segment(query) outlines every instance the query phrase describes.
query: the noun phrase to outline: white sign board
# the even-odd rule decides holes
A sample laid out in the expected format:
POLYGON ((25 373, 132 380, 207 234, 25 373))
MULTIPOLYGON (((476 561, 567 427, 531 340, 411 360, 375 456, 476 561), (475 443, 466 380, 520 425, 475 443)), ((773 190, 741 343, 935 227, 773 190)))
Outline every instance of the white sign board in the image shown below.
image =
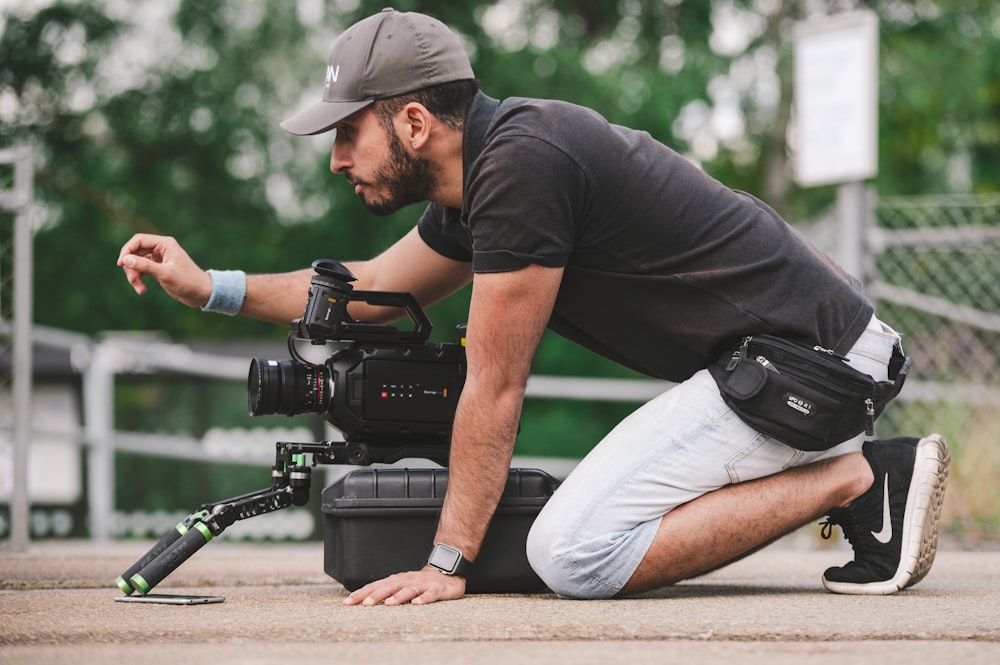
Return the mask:
POLYGON ((878 36, 878 18, 872 11, 862 10, 799 23, 795 29, 794 71, 796 144, 795 179, 802 187, 861 181, 873 177, 877 172, 878 36))

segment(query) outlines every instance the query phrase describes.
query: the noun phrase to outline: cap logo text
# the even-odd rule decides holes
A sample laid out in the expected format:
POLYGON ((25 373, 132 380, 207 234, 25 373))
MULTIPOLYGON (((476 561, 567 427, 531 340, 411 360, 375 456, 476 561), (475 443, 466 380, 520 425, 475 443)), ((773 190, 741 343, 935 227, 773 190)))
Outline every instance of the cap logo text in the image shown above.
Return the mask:
POLYGON ((326 71, 326 87, 329 87, 332 83, 336 83, 339 76, 339 70, 340 66, 338 65, 335 67, 331 65, 328 65, 326 71))

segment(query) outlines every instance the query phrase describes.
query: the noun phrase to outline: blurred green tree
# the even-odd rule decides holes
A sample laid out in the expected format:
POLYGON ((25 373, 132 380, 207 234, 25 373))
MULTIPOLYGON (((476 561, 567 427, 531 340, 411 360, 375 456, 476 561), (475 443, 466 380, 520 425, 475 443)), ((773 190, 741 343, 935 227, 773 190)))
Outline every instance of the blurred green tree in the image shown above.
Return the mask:
MULTIPOLYGON (((209 315, 179 306, 156 289, 137 299, 114 264, 121 243, 138 230, 175 235, 202 266, 265 272, 298 268, 318 257, 363 258, 382 250, 414 223, 419 207, 379 220, 365 213, 344 181, 327 173, 329 136, 305 139, 285 135, 276 122, 318 96, 327 48, 341 29, 384 6, 371 0, 199 0, 117 2, 84 0, 4 6, 0 39, 0 146, 27 137, 36 148, 40 228, 36 237, 36 322, 88 333, 111 329, 158 329, 181 338, 284 337, 283 328, 209 315)), ((791 118, 791 33, 794 23, 814 13, 868 6, 881 18, 880 173, 873 184, 883 194, 998 190, 1000 179, 1000 4, 986 0, 861 1, 759 0, 485 0, 463 3, 399 0, 395 8, 433 13, 461 33, 485 90, 496 98, 517 95, 561 98, 595 108, 615 122, 647 130, 730 185, 761 196, 795 222, 816 214, 833 199, 833 188, 799 189, 790 182, 788 137, 791 118)), ((536 372, 627 377, 627 372, 557 339, 546 338, 536 358, 536 372)), ((594 412, 552 417, 562 406, 549 404, 539 438, 568 431, 589 440, 616 418, 594 418, 594 412)), ((452 325, 464 321, 468 291, 431 309, 437 339, 450 339, 452 325)))
MULTIPOLYGON (((285 135, 275 123, 316 95, 326 50, 336 32, 382 6, 372 1, 184 0, 174 5, 149 1, 124 4, 92 1, 53 3, 33 12, 15 7, 5 10, 0 41, 0 144, 28 136, 40 153, 37 182, 44 218, 37 239, 37 321, 86 332, 122 328, 159 328, 178 336, 254 336, 274 334, 270 326, 211 317, 178 306, 154 289, 147 298, 135 298, 113 265, 118 247, 134 231, 175 234, 202 264, 270 272, 302 266, 318 254, 357 259, 381 250, 407 229, 420 211, 414 207, 382 221, 368 217, 344 183, 325 172, 329 138, 301 139, 285 135), (59 293, 59 307, 48 306, 53 293, 59 293)), ((485 90, 494 96, 527 95, 561 98, 596 108, 615 122, 642 128, 686 154, 732 186, 759 194, 795 221, 810 216, 833 198, 831 188, 803 191, 789 183, 787 139, 791 104, 790 30, 815 4, 804 0, 624 1, 616 4, 587 0, 501 0, 458 5, 407 0, 395 6, 435 14, 464 36, 485 90)), ((995 190, 1000 180, 1000 8, 986 0, 910 3, 871 1, 882 20, 880 174, 874 184, 884 194, 995 190)), ((462 319, 463 299, 436 312, 450 324, 462 319)), ((825 4, 850 9, 851 1, 825 4)))

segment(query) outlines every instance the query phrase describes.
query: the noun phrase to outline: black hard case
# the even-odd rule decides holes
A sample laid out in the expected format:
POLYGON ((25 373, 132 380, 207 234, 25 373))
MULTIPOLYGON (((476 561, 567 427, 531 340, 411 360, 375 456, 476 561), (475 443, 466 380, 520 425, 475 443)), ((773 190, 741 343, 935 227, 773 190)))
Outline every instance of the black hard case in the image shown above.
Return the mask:
MULTIPOLYGON (((419 569, 425 565, 431 549, 447 485, 448 470, 441 468, 422 469, 365 469, 352 472, 325 489, 322 494, 322 511, 324 515, 324 571, 351 591, 394 573, 419 569)), ((532 469, 511 469, 504 492, 467 581, 467 593, 537 592, 545 586, 528 565, 525 549, 527 534, 531 524, 558 484, 557 480, 543 471, 532 469)))

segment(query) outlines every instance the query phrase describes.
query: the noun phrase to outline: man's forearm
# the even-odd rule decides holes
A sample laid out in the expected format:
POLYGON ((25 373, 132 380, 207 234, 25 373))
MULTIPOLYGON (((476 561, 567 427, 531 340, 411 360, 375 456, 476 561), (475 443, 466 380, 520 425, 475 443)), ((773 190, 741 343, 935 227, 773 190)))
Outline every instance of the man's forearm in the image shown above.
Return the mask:
POLYGON ((516 436, 523 391, 510 391, 507 395, 487 398, 464 392, 456 417, 450 457, 449 483, 435 541, 445 543, 462 551, 467 559, 475 559, 505 486, 516 436))
POLYGON ((316 273, 311 269, 305 269, 294 272, 262 275, 248 275, 246 295, 240 314, 246 316, 284 325, 288 324, 293 320, 302 316, 308 295, 311 277, 316 273))

